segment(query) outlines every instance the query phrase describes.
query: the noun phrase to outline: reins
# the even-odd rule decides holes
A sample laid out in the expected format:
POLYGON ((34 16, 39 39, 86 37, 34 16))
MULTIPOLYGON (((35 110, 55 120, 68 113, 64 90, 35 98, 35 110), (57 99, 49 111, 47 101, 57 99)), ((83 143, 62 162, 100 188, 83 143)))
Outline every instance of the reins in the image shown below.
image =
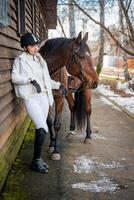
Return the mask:
POLYGON ((69 88, 67 89, 73 93, 78 93, 85 90, 86 89, 91 89, 91 85, 89 85, 89 81, 86 81, 81 83, 76 87, 73 88, 69 88))

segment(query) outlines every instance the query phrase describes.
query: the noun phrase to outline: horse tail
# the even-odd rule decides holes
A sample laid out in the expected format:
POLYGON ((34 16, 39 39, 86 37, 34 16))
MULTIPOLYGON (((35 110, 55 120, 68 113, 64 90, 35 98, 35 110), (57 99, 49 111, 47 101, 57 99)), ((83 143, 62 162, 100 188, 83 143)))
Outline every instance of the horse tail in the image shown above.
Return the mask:
POLYGON ((86 118, 86 105, 84 91, 78 91, 80 92, 76 92, 75 95, 75 112, 76 124, 78 128, 78 129, 82 130, 83 127, 84 129, 86 118))

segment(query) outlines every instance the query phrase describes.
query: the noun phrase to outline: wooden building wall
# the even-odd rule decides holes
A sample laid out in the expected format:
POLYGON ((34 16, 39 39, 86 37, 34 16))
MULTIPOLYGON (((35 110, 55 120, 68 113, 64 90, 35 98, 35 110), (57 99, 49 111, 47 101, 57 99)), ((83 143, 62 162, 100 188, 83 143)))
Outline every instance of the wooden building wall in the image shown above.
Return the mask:
POLYGON ((44 13, 42 13, 42 9, 40 1, 27 0, 23 1, 13 0, 9 0, 8 10, 8 14, 9 20, 8 26, 4 27, 0 27, 0 164, 0 189, 4 182, 6 176, 13 160, 18 152, 19 148, 24 136, 25 129, 29 124, 29 120, 26 116, 26 111, 25 113, 24 107, 21 101, 16 99, 14 92, 13 86, 11 82, 11 73, 13 61, 16 56, 21 53, 22 49, 20 47, 20 36, 25 32, 34 32, 39 37, 42 42, 47 36, 47 32, 45 22, 44 13), (25 2, 25 25, 23 21, 24 16, 18 14, 20 13, 18 2, 25 2), (25 124, 25 128, 20 129, 23 123, 25 124))

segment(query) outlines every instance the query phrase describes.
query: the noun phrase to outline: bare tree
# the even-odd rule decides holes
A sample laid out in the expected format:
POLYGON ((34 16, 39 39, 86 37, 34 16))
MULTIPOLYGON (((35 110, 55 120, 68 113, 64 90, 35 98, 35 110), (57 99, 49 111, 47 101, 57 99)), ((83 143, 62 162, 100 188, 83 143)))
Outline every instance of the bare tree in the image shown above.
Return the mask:
MULTIPOLYGON (((97 68, 97 72, 99 76, 100 73, 103 65, 103 61, 104 47, 104 28, 103 30, 102 26, 100 26, 100 30, 99 45, 100 43, 99 48, 100 46, 99 51, 98 61, 97 68)), ((104 10, 105 6, 104 0, 100 0, 99 4, 100 6, 100 22, 104 27, 104 12, 105 14, 104 10)))
POLYGON ((66 36, 66 34, 63 26, 61 22, 59 17, 57 15, 57 19, 61 28, 62 32, 64 36, 65 38, 66 36))
POLYGON ((99 21, 98 21, 95 19, 80 6, 76 2, 75 0, 72 0, 76 7, 80 9, 85 15, 95 23, 101 26, 110 36, 121 49, 128 54, 134 56, 134 38, 133 36, 134 32, 132 24, 132 21, 130 19, 129 14, 128 16, 130 5, 132 0, 128 0, 127 2, 129 2, 129 5, 126 9, 125 6, 124 1, 120 0, 119 0, 121 3, 121 7, 123 11, 126 16, 125 17, 128 27, 129 31, 127 35, 128 40, 131 46, 127 47, 129 46, 123 46, 125 45, 121 43, 112 33, 109 28, 104 25, 99 21))
POLYGON ((72 0, 68 0, 69 14, 69 25, 70 37, 76 37, 75 24, 74 13, 74 9, 73 5, 74 7, 72 0))
MULTIPOLYGON (((123 62, 124 72, 124 76, 126 81, 129 81, 131 79, 128 71, 127 55, 125 51, 122 51, 123 62)), ((119 14, 119 21, 120 31, 123 33, 125 33, 125 27, 127 26, 124 26, 123 19, 123 12, 124 12, 122 8, 122 4, 121 6, 122 2, 119 0, 118 0, 119 14)), ((127 43, 127 35, 125 34, 121 34, 120 40, 124 47, 126 47, 127 43)), ((133 33, 132 31, 132 27, 130 25, 130 33, 133 33)), ((128 23, 129 23, 129 19, 127 18, 128 23)), ((131 34, 130 35, 131 38, 131 34)))

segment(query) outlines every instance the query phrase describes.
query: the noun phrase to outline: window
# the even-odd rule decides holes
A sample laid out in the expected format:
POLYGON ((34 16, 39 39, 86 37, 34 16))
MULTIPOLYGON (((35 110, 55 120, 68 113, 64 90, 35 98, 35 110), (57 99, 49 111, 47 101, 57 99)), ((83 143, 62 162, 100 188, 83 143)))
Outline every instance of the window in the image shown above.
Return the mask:
POLYGON ((8 25, 8 1, 6 0, 0 0, 0 27, 3 27, 8 25))

